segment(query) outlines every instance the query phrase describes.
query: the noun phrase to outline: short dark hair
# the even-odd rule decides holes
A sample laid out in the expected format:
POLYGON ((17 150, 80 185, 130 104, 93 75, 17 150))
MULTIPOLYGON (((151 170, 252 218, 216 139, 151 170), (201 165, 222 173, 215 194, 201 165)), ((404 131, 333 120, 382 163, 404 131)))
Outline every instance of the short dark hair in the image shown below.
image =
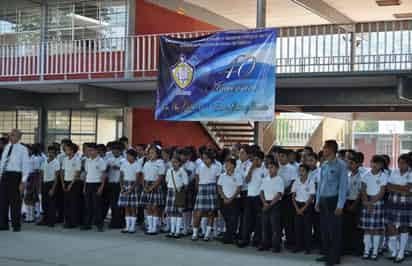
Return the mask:
POLYGON ((131 149, 127 150, 126 154, 131 156, 136 159, 137 157, 137 153, 134 149, 131 149))
POLYGON ((90 143, 86 146, 90 149, 96 149, 97 150, 98 149, 98 145, 94 143, 90 143))
POLYGON ((381 166, 380 170, 386 169, 385 168, 386 162, 384 158, 380 155, 374 155, 371 160, 372 163, 376 163, 381 164, 381 166))
POLYGON ((362 158, 360 153, 358 152, 354 152, 352 153, 351 153, 348 159, 351 161, 356 162, 354 163, 361 164, 362 162, 362 158))
POLYGON ((254 153, 254 157, 256 157, 260 159, 260 160, 264 160, 265 155, 264 154, 262 151, 257 151, 254 153))
POLYGON ((57 153, 58 151, 55 145, 49 145, 47 149, 49 153, 50 152, 54 152, 57 153))
POLYGON ((289 155, 290 151, 286 149, 281 148, 281 149, 278 150, 278 154, 281 155, 279 154, 283 154, 287 156, 289 155))
POLYGON ((304 170, 308 173, 310 170, 309 166, 305 164, 301 164, 300 166, 299 164, 299 168, 301 168, 306 169, 304 170))
POLYGON ((122 142, 129 142, 128 138, 125 136, 121 136, 123 137, 119 138, 119 141, 122 142))
POLYGON ((310 152, 305 156, 310 157, 311 157, 315 159, 316 160, 320 159, 319 158, 318 154, 314 152, 310 152))
POLYGON ((409 155, 407 154, 401 154, 398 159, 398 162, 401 160, 405 161, 409 166, 410 168, 411 166, 411 159, 409 155))
POLYGON ((269 160, 267 163, 267 167, 270 165, 272 165, 276 167, 277 168, 279 168, 279 164, 278 161, 274 160, 269 160))
POLYGON ((338 144, 336 140, 326 140, 325 142, 325 146, 328 146, 330 148, 336 153, 338 152, 338 144))
POLYGON ((302 149, 304 150, 308 150, 309 152, 313 152, 313 148, 310 146, 306 146, 302 149))
POLYGON ((230 158, 226 160, 226 163, 229 163, 236 167, 236 160, 234 158, 230 158))

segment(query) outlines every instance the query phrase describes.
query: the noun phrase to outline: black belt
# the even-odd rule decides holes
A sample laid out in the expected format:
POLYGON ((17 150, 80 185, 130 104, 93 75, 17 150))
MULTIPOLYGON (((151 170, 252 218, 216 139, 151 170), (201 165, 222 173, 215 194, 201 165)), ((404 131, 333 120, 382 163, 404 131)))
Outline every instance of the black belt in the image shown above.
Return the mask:
POLYGON ((15 176, 18 175, 18 176, 22 175, 22 172, 12 171, 6 171, 2 174, 5 175, 11 175, 15 176))

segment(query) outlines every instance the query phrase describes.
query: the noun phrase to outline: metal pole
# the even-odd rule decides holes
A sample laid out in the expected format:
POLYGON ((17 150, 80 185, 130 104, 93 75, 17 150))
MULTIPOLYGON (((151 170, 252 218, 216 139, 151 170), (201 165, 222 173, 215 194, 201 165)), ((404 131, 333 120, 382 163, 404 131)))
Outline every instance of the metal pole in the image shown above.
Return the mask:
POLYGON ((126 8, 127 12, 126 17, 126 22, 125 39, 124 37, 125 44, 125 48, 124 55, 125 53, 124 64, 124 74, 126 78, 130 78, 133 77, 133 73, 132 69, 133 63, 134 58, 132 58, 134 48, 132 44, 132 36, 135 35, 135 20, 136 0, 126 0, 126 8))
MULTIPOLYGON (((265 28, 266 26, 266 11, 267 1, 265 0, 257 0, 257 5, 256 24, 256 28, 265 28)), ((260 138, 262 133, 263 133, 263 130, 259 130, 260 126, 259 127, 259 122, 254 122, 254 141, 257 145, 260 143, 259 138, 260 138)))
POLYGON ((45 71, 45 67, 47 58, 48 55, 46 53, 47 49, 47 42, 48 36, 47 38, 48 26, 48 0, 42 0, 41 5, 41 18, 40 37, 39 52, 38 56, 39 64, 39 72, 40 80, 43 80, 45 71))

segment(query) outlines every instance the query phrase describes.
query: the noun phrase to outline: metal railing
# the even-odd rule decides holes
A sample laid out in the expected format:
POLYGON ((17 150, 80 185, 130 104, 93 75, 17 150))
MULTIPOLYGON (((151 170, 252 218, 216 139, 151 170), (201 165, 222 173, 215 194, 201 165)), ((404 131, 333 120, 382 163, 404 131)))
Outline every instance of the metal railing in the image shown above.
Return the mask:
POLYGON ((276 144, 282 146, 294 146, 292 147, 301 146, 305 146, 316 129, 319 125, 323 119, 276 119, 276 144))
MULTIPOLYGON (((320 73, 343 72, 394 71, 407 71, 412 70, 412 20, 397 21, 371 22, 346 25, 326 25, 291 27, 279 28, 276 50, 276 73, 320 73)), ((24 79, 37 78, 41 79, 66 78, 88 78, 112 76, 121 78, 125 76, 131 77, 156 76, 158 68, 158 60, 159 38, 162 34, 141 35, 113 38, 37 43, 33 44, 0 45, 0 78, 11 78, 24 79)), ((179 38, 193 38, 209 34, 211 32, 188 32, 182 33, 165 34, 179 38)))

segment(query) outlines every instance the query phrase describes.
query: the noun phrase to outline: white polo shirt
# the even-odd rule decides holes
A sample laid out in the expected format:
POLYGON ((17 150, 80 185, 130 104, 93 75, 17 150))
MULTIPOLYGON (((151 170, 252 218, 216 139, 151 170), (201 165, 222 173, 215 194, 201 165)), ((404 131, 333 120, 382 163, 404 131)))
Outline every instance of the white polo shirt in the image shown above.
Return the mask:
POLYGON ((197 169, 197 173, 196 173, 199 177, 199 185, 214 184, 216 184, 217 180, 221 173, 221 169, 216 163, 212 163, 209 168, 206 164, 202 163, 197 169))
POLYGON ((176 187, 179 191, 183 186, 187 186, 189 182, 188 176, 185 170, 184 170, 182 166, 178 171, 176 171, 172 168, 171 168, 167 171, 166 178, 167 187, 170 189, 174 189, 174 187, 173 178, 174 178, 176 186, 176 187), (173 173, 173 177, 172 175, 173 173))
POLYGON ((308 201, 310 197, 315 195, 316 191, 316 186, 314 181, 308 178, 305 182, 302 182, 301 178, 299 178, 293 183, 292 187, 291 192, 296 194, 296 198, 295 196, 296 201, 300 203, 304 203, 308 201))
POLYGON ((189 180, 189 182, 192 182, 194 180, 196 173, 196 165, 195 163, 191 161, 188 161, 184 163, 182 167, 186 172, 188 176, 189 180))
POLYGON ((41 170, 43 173, 43 181, 44 183, 48 182, 52 182, 55 181, 56 177, 56 171, 57 173, 60 169, 60 165, 59 162, 57 158, 56 158, 49 162, 47 161, 49 160, 44 161, 42 165, 41 170))
POLYGON ((264 178, 268 175, 268 171, 264 165, 262 163, 261 167, 259 167, 253 170, 250 182, 248 184, 248 194, 247 192, 248 197, 252 197, 259 196, 261 189, 262 182, 264 178))
POLYGON ((356 174, 352 174, 352 172, 349 172, 348 175, 348 182, 349 186, 348 187, 347 200, 349 200, 353 201, 357 199, 358 198, 361 191, 362 185, 362 173, 358 171, 356 174))
POLYGON ((108 169, 108 179, 110 183, 116 183, 120 182, 120 173, 121 165, 126 161, 122 156, 116 157, 112 156, 106 160, 106 162, 108 169))
POLYGON ((63 159, 62 169, 64 172, 64 181, 69 182, 73 181, 76 173, 81 171, 81 163, 80 159, 76 156, 73 156, 72 160, 71 158, 70 160, 68 156, 65 156, 63 159))
MULTIPOLYGON (((238 187, 241 187, 243 183, 243 180, 241 176, 235 172, 234 174, 230 176, 227 173, 221 174, 218 180, 218 185, 222 187, 223 193, 227 198, 231 198, 235 193, 238 187)), ((239 197, 240 195, 236 196, 239 197)))
POLYGON ((239 175, 240 175, 243 181, 241 190, 244 191, 245 191, 248 189, 248 185, 245 181, 245 179, 252 165, 252 162, 249 160, 242 162, 239 160, 237 160, 237 162, 235 172, 239 175))
POLYGON ((297 173, 295 168, 291 164, 287 163, 289 164, 279 166, 278 175, 279 176, 283 179, 285 187, 289 187, 293 180, 298 179, 297 173))
POLYGON ((44 161, 45 161, 45 158, 41 155, 31 155, 30 158, 30 171, 31 173, 40 171, 44 161))
POLYGON ((317 167, 314 169, 309 171, 308 176, 308 178, 312 180, 315 184, 319 184, 320 182, 320 172, 321 172, 319 167, 317 167))
POLYGON ((266 201, 270 201, 279 193, 283 194, 285 189, 285 187, 283 179, 279 176, 273 177, 271 177, 268 175, 263 179, 260 190, 264 193, 264 197, 266 201))
POLYGON ((137 161, 133 162, 135 163, 130 163, 129 161, 125 160, 121 165, 120 171, 123 173, 123 180, 126 181, 131 182, 135 182, 137 177, 137 173, 142 172, 142 168, 139 162, 137 161))
POLYGON ((3 174, 5 171, 18 172, 22 173, 22 182, 26 182, 28 178, 30 170, 30 161, 28 152, 27 148, 23 145, 19 143, 14 144, 9 157, 8 157, 11 146, 11 142, 5 146, 2 155, 1 164, 0 168, 3 174), (5 166, 6 163, 6 168, 5 166))
POLYGON ((95 159, 87 158, 85 162, 86 182, 89 183, 99 183, 102 181, 101 179, 103 175, 107 168, 106 162, 99 156, 98 155, 95 159))
POLYGON ((370 172, 366 174, 366 175, 362 177, 362 183, 366 185, 366 192, 368 196, 376 196, 380 191, 381 187, 386 186, 387 184, 388 179, 387 175, 383 172, 378 173, 380 174, 375 175, 371 172, 370 172))
POLYGON ((393 169, 391 172, 391 174, 388 179, 387 183, 396 185, 405 186, 409 183, 412 183, 411 176, 411 171, 405 172, 402 176, 399 169, 393 169))
POLYGON ((144 163, 143 170, 144 180, 146 181, 153 182, 157 180, 161 175, 165 175, 166 171, 164 162, 160 159, 153 161, 148 160, 145 164, 144 163))

